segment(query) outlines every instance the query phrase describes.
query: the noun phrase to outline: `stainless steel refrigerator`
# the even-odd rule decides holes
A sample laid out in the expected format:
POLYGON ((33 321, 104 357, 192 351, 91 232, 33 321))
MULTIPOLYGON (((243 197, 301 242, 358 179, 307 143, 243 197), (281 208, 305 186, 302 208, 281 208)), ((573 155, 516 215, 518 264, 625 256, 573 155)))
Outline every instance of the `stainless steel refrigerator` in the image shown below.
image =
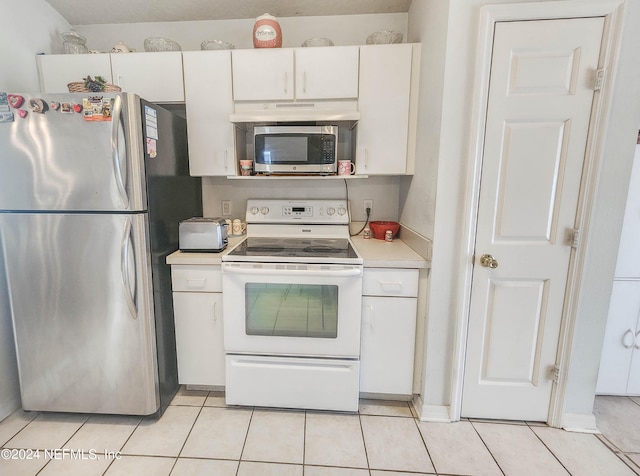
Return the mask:
POLYGON ((185 119, 132 94, 61 94, 37 95, 0 93, 0 247, 4 260, 13 323, 23 409, 28 410, 143 415, 159 414, 178 389, 170 269, 165 263, 166 256, 178 248, 178 221, 202 214, 200 178, 189 177, 185 119))

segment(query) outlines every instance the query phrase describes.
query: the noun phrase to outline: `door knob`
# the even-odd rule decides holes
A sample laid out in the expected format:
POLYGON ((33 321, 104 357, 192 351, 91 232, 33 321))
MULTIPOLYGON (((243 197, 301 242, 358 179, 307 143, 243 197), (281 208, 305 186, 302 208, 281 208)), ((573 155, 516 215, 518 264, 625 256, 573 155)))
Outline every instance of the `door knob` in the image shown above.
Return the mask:
POLYGON ((485 254, 480 257, 480 262, 481 266, 486 267, 493 269, 497 268, 499 264, 498 262, 492 255, 488 254, 485 254))

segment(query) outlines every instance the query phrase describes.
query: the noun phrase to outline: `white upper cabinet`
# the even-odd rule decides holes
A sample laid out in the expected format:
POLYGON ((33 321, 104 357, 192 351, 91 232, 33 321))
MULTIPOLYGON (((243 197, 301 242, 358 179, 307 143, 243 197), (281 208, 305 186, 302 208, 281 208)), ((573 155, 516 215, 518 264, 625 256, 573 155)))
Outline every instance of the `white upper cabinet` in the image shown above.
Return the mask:
POLYGON ((67 84, 72 82, 81 81, 89 75, 93 77, 101 76, 108 82, 112 82, 110 54, 66 54, 64 55, 36 55, 40 78, 40 87, 42 93, 65 93, 69 92, 67 84))
POLYGON ((238 101, 263 101, 292 100, 294 96, 294 70, 293 49, 248 49, 246 50, 234 50, 232 54, 233 84, 233 98, 238 101))
POLYGON ((111 54, 112 75, 114 83, 121 87, 124 92, 132 92, 149 101, 162 102, 181 102, 185 100, 184 91, 182 65, 182 52, 146 52, 144 53, 129 53, 111 54))
POLYGON ((67 83, 79 81, 88 75, 101 76, 108 82, 120 86, 124 92, 134 93, 149 101, 162 102, 184 102, 184 91, 181 52, 155 52, 151 53, 87 54, 38 55, 37 59, 40 77, 41 93, 57 93, 68 92, 67 83))
POLYGON ((415 145, 415 132, 417 93, 417 62, 419 45, 407 44, 395 44, 391 45, 369 45, 360 47, 359 109, 360 115, 357 132, 356 174, 413 174, 413 157, 415 145))
POLYGON ((359 46, 346 46, 344 47, 322 47, 300 48, 295 49, 295 77, 296 81, 295 90, 297 99, 329 99, 358 98, 359 46))
POLYGON ((190 174, 196 176, 226 176, 235 174, 233 126, 228 117, 233 111, 231 68, 231 51, 189 51, 183 53, 183 60, 188 134, 190 174))
POLYGON ((239 101, 274 101, 358 98, 358 68, 359 46, 347 47, 321 47, 311 48, 236 50, 232 52, 234 100, 239 101))

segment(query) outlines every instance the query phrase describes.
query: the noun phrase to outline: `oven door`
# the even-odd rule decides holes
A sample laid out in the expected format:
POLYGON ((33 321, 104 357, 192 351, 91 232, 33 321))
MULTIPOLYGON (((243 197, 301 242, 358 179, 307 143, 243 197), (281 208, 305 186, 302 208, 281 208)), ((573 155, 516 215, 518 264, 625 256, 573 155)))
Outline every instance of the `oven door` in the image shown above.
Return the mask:
POLYGON ((223 276, 224 343, 225 352, 273 355, 343 357, 358 358, 360 349, 361 304, 362 292, 362 265, 343 265, 227 262, 222 264, 223 276))

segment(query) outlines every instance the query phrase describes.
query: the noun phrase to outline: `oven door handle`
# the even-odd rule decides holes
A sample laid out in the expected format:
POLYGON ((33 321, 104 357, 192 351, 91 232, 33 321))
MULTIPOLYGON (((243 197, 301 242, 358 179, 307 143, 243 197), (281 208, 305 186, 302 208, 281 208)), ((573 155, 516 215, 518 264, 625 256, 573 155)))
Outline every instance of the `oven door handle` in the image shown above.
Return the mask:
POLYGON ((341 277, 362 276, 362 268, 354 268, 333 270, 311 269, 304 270, 296 269, 275 269, 253 268, 235 267, 235 266, 223 263, 222 270, 224 273, 257 276, 274 276, 285 275, 302 276, 325 277, 341 277))

